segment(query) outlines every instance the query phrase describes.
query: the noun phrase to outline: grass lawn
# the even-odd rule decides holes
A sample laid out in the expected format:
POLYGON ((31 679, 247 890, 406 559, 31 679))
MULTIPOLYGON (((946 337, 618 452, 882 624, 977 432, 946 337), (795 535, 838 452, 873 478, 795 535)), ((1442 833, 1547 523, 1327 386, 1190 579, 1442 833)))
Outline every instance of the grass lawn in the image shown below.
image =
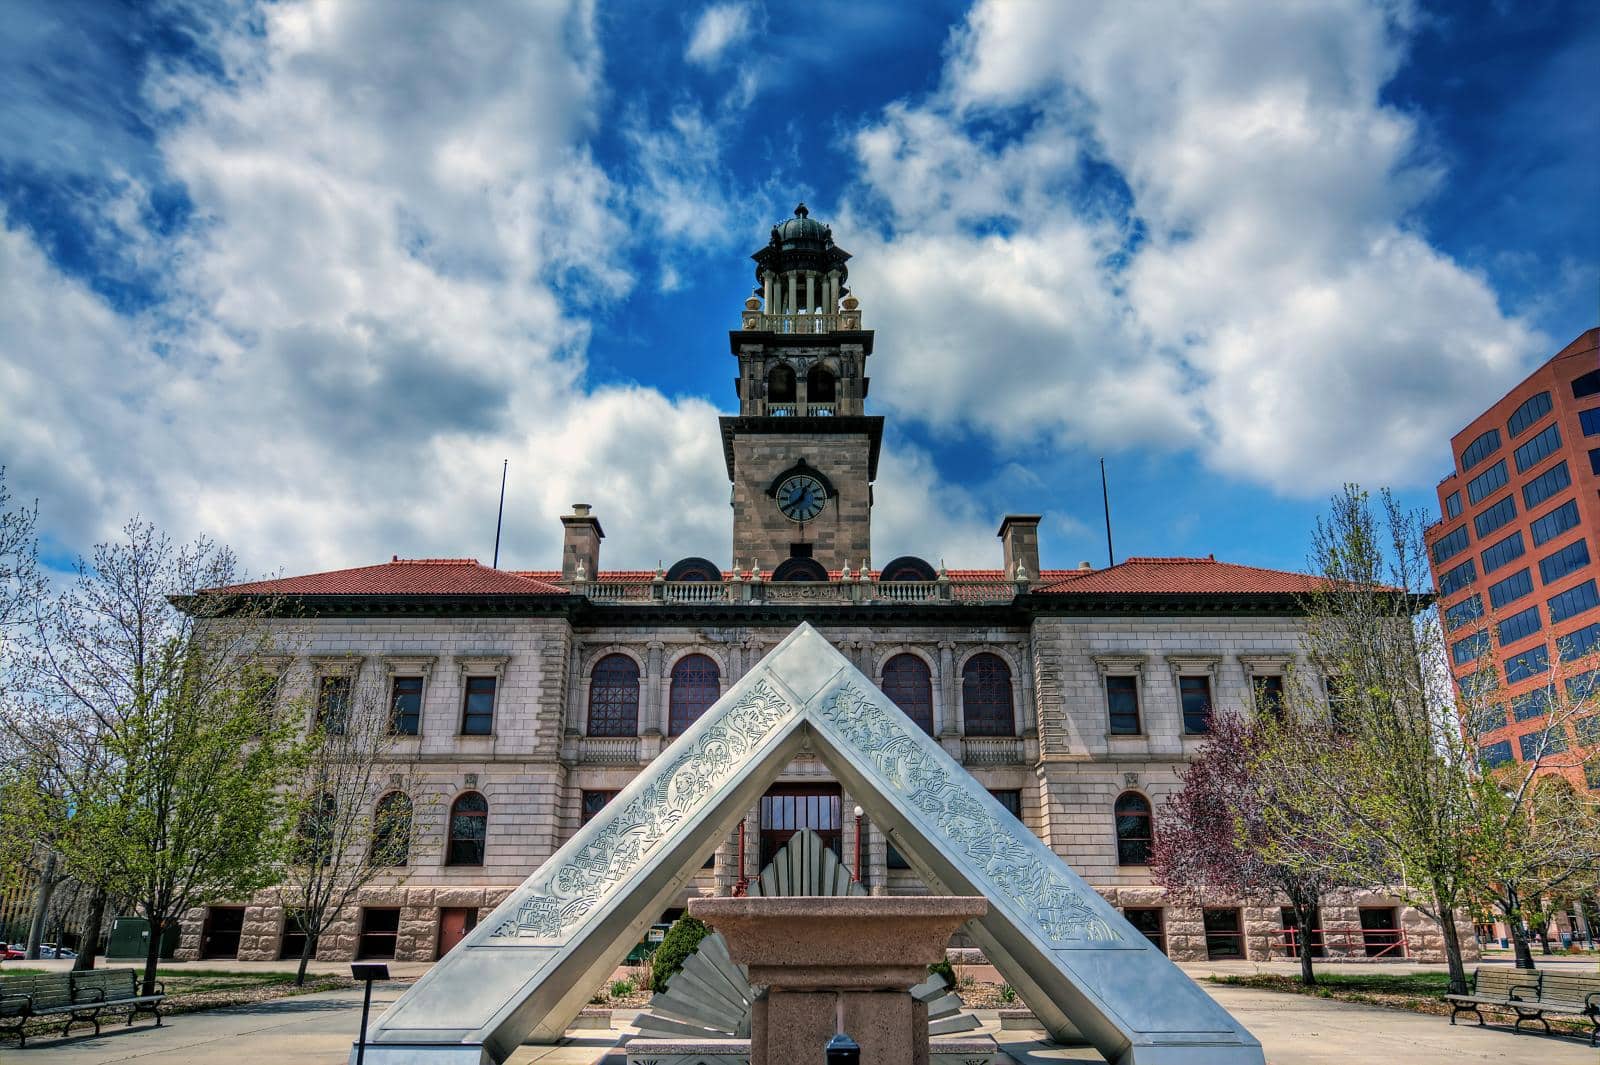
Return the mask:
MULTIPOLYGON (((1206 978, 1213 983, 1312 996, 1448 1017, 1452 1007, 1442 999, 1448 991, 1448 974, 1444 972, 1407 973, 1337 973, 1317 972, 1317 987, 1305 987, 1296 976, 1275 974, 1213 975, 1206 978)), ((1586 1024, 1550 1018, 1551 1026, 1558 1031, 1587 1035, 1589 1028, 1586 1024)), ((1510 1020, 1511 1014, 1485 1009, 1485 1015, 1492 1025, 1497 1019, 1510 1020)), ((1463 1023, 1476 1024, 1476 1018, 1468 1016, 1463 1023)))

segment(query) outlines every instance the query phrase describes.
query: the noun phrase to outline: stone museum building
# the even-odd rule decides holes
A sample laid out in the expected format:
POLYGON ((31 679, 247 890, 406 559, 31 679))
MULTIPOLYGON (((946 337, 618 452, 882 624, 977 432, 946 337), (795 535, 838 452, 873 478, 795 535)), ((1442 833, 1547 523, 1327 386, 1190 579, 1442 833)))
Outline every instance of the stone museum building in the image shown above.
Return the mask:
MULTIPOLYGON (((802 204, 754 256, 756 285, 729 336, 738 407, 717 422, 731 494, 732 557, 678 559, 653 571, 605 568, 603 514, 580 502, 559 518, 565 535, 559 568, 492 569, 470 559, 415 559, 256 583, 240 591, 283 596, 298 608, 308 643, 278 662, 281 698, 301 694, 309 715, 365 685, 393 709, 397 787, 373 801, 412 812, 407 862, 388 883, 371 887, 317 947, 318 958, 434 959, 456 943, 801 621, 809 621, 1025 824, 1174 959, 1288 956, 1284 910, 1218 898, 1201 907, 1169 904, 1146 867, 1161 808, 1218 712, 1251 712, 1306 670, 1297 605, 1311 578, 1201 558, 1130 558, 1107 567, 1050 568, 1040 557, 1038 513, 998 515, 994 567, 959 571, 873 540, 872 511, 884 426, 868 402, 874 335, 847 284, 849 255, 802 204)), ((798 757, 684 888, 687 895, 735 893, 797 829, 815 829, 873 893, 920 893, 921 881, 816 759, 798 757)), ((1317 935, 1329 957, 1436 957, 1441 945, 1428 922, 1391 895, 1358 893, 1327 902, 1317 935)), ((303 939, 283 908, 266 898, 189 914, 182 955, 258 959, 298 956, 303 939)))

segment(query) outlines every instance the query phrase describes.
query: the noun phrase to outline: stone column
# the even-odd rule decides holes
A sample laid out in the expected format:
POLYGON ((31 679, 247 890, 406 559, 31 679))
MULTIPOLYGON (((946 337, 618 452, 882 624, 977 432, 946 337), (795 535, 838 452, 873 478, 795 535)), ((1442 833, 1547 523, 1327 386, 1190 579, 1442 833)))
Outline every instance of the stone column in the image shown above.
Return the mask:
POLYGON ((939 674, 938 681, 941 700, 940 715, 936 731, 939 738, 951 738, 959 736, 957 705, 955 693, 954 641, 945 640, 939 642, 939 674))
POLYGON ((773 277, 772 272, 768 271, 763 273, 763 309, 765 314, 770 314, 774 313, 772 304, 773 298, 773 277))
POLYGON ((816 306, 816 275, 814 271, 806 271, 806 313, 811 314, 815 312, 816 306))
POLYGON ((787 298, 785 302, 785 313, 793 313, 798 303, 798 274, 791 271, 788 275, 788 289, 787 298))
POLYGON ((1034 678, 1032 658, 1031 638, 1026 637, 1017 645, 1018 663, 1018 689, 1021 702, 1020 727, 1020 735, 1025 738, 1037 738, 1037 709, 1034 691, 1034 678))
POLYGON ((663 645, 661 641, 653 640, 647 643, 646 681, 640 708, 639 720, 641 734, 667 735, 667 722, 665 718, 663 692, 663 645))

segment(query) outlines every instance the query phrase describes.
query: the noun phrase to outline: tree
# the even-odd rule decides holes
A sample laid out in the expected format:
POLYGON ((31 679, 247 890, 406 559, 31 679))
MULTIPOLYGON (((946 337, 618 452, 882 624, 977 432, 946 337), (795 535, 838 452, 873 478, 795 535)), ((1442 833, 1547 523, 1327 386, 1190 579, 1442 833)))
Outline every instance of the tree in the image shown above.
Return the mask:
POLYGON ((149 924, 150 938, 144 976, 146 994, 153 988, 162 930, 189 909, 222 899, 244 897, 273 883, 284 844, 285 789, 297 769, 298 751, 290 729, 261 715, 254 663, 278 646, 279 634, 268 622, 274 603, 228 594, 224 589, 239 582, 233 554, 204 539, 180 548, 151 524, 134 519, 125 526, 123 540, 97 546, 91 561, 79 561, 75 580, 40 611, 33 677, 42 705, 92 740, 92 770, 74 777, 72 829, 59 843, 70 867, 88 869, 129 896, 149 924))
MULTIPOLYGON (((1311 930, 1317 925, 1320 899, 1340 885, 1337 864, 1317 859, 1317 825, 1293 812, 1307 804, 1286 791, 1302 780, 1274 772, 1285 729, 1326 732, 1319 703, 1312 714, 1297 713, 1293 705, 1283 706, 1283 720, 1271 714, 1220 713, 1214 716, 1207 740, 1183 773, 1183 788, 1163 805, 1150 866, 1155 879, 1174 897, 1200 906, 1208 893, 1220 893, 1232 899, 1272 901, 1285 898, 1294 911, 1302 984, 1315 985, 1311 930), (1279 833, 1294 832, 1298 848, 1288 854, 1273 845, 1279 833)), ((1285 685, 1292 692, 1300 685, 1285 685)))
POLYGON ((412 829, 417 791, 409 763, 395 756, 397 738, 393 709, 380 678, 361 676, 357 659, 328 690, 316 694, 317 704, 310 717, 312 724, 304 768, 294 788, 299 798, 289 813, 295 826, 291 850, 275 893, 287 916, 305 936, 295 983, 302 984, 319 938, 337 921, 365 887, 378 880, 403 881, 408 866, 417 859, 412 829))

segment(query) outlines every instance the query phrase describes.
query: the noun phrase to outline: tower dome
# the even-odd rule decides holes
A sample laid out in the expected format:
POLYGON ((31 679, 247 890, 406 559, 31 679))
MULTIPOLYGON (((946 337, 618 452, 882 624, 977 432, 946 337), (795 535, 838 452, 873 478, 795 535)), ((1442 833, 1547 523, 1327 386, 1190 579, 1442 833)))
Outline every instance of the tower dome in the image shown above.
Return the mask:
POLYGON ((807 272, 821 276, 836 274, 838 283, 842 285, 847 276, 846 262, 851 255, 835 244, 830 227, 812 218, 804 202, 796 206, 793 217, 783 220, 772 227, 769 243, 752 256, 756 263, 755 277, 758 283, 764 284, 770 276, 783 276, 797 272, 807 272))

